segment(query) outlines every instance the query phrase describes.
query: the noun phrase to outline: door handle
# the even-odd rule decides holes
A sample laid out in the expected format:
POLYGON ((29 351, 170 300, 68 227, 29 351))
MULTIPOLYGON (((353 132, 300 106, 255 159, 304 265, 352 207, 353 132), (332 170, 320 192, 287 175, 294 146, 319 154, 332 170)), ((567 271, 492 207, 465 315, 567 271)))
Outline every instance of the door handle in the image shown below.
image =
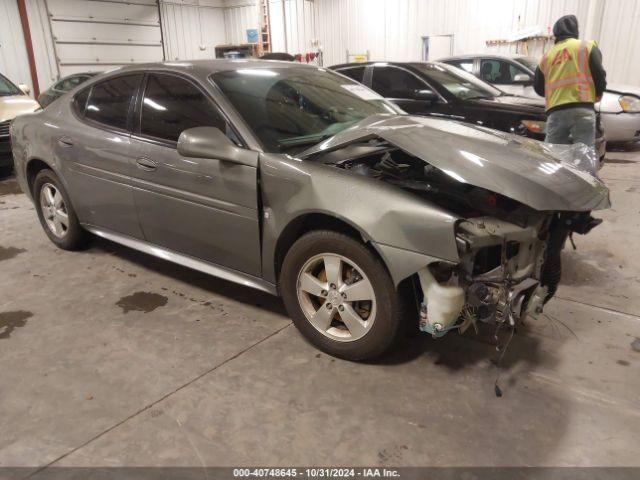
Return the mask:
POLYGON ((148 171, 155 171, 157 167, 157 163, 154 161, 150 159, 145 157, 141 157, 136 160, 137 165, 141 170, 148 171))
POLYGON ((73 145, 73 140, 68 137, 59 137, 58 140, 59 145, 63 147, 72 147, 73 145))

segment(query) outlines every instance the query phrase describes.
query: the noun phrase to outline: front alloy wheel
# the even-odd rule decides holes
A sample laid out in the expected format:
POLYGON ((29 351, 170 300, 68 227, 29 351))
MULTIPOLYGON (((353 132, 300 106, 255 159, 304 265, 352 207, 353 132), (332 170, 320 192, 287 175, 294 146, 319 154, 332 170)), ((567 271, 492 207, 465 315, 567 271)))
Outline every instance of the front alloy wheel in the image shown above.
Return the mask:
POLYGON ((323 253, 308 260, 300 271, 297 284, 297 294, 303 312, 310 323, 322 334, 337 341, 353 341, 363 337, 371 329, 376 317, 376 307, 375 294, 370 281, 358 266, 343 256, 330 253, 323 253))
POLYGON ((299 331, 318 348, 334 356, 351 360, 361 360, 373 358, 381 354, 391 346, 397 337, 400 329, 400 298, 384 264, 366 245, 351 237, 334 231, 319 230, 307 233, 297 240, 288 251, 283 263, 279 283, 279 288, 288 312, 299 331))

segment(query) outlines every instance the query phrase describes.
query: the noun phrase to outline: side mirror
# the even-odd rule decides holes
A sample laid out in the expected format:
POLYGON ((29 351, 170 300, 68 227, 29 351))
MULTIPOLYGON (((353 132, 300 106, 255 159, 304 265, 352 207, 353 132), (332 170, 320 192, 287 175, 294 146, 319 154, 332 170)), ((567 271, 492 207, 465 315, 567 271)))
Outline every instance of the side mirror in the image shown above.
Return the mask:
POLYGON ((526 85, 532 83, 532 79, 530 75, 522 73, 518 73, 520 74, 516 74, 513 78, 513 83, 526 85))
POLYGON ((421 90, 415 90, 413 94, 413 99, 417 100, 435 102, 439 99, 438 95, 434 91, 427 89, 421 90))
POLYGON ((19 84, 18 86, 21 91, 26 95, 29 95, 31 91, 29 87, 25 84, 19 84))
POLYGON ((220 129, 213 127, 195 127, 183 131, 179 137, 177 146, 177 150, 179 154, 185 157, 201 158, 222 160, 239 164, 257 167, 257 154, 252 151, 240 148, 233 143, 220 129))

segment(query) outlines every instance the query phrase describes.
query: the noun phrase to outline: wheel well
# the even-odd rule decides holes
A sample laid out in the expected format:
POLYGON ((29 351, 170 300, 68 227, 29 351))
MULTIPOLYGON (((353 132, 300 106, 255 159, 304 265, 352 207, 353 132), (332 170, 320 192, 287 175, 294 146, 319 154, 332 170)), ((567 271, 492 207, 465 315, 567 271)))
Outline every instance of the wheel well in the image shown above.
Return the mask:
POLYGON ((303 235, 309 232, 317 230, 328 230, 338 232, 346 235, 365 244, 374 254, 380 258, 378 253, 364 238, 360 231, 348 223, 335 217, 326 214, 316 213, 301 216, 295 219, 287 225, 281 234, 277 242, 274 261, 276 278, 279 279, 281 266, 288 251, 295 241, 303 235))
POLYGON ((45 162, 39 159, 33 159, 28 162, 26 170, 26 177, 29 190, 33 195, 33 186, 35 179, 39 172, 45 169, 51 169, 51 167, 45 162))

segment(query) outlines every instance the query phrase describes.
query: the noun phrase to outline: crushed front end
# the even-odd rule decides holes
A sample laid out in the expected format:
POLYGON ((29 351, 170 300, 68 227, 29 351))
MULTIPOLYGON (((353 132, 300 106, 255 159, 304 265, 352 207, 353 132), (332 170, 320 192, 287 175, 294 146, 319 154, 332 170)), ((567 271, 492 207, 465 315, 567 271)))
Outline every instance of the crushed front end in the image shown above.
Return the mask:
POLYGON ((461 220, 456 226, 456 237, 460 258, 460 263, 436 262, 418 271, 420 313, 419 318, 420 330, 439 338, 451 330, 458 329, 463 332, 471 326, 475 328, 478 321, 486 323, 507 324, 512 327, 529 315, 536 316, 543 312, 544 305, 554 294, 560 280, 560 253, 569 235, 573 233, 585 234, 600 222, 584 212, 558 212, 550 213, 530 211, 522 223, 518 224, 488 216, 483 216, 461 220))

